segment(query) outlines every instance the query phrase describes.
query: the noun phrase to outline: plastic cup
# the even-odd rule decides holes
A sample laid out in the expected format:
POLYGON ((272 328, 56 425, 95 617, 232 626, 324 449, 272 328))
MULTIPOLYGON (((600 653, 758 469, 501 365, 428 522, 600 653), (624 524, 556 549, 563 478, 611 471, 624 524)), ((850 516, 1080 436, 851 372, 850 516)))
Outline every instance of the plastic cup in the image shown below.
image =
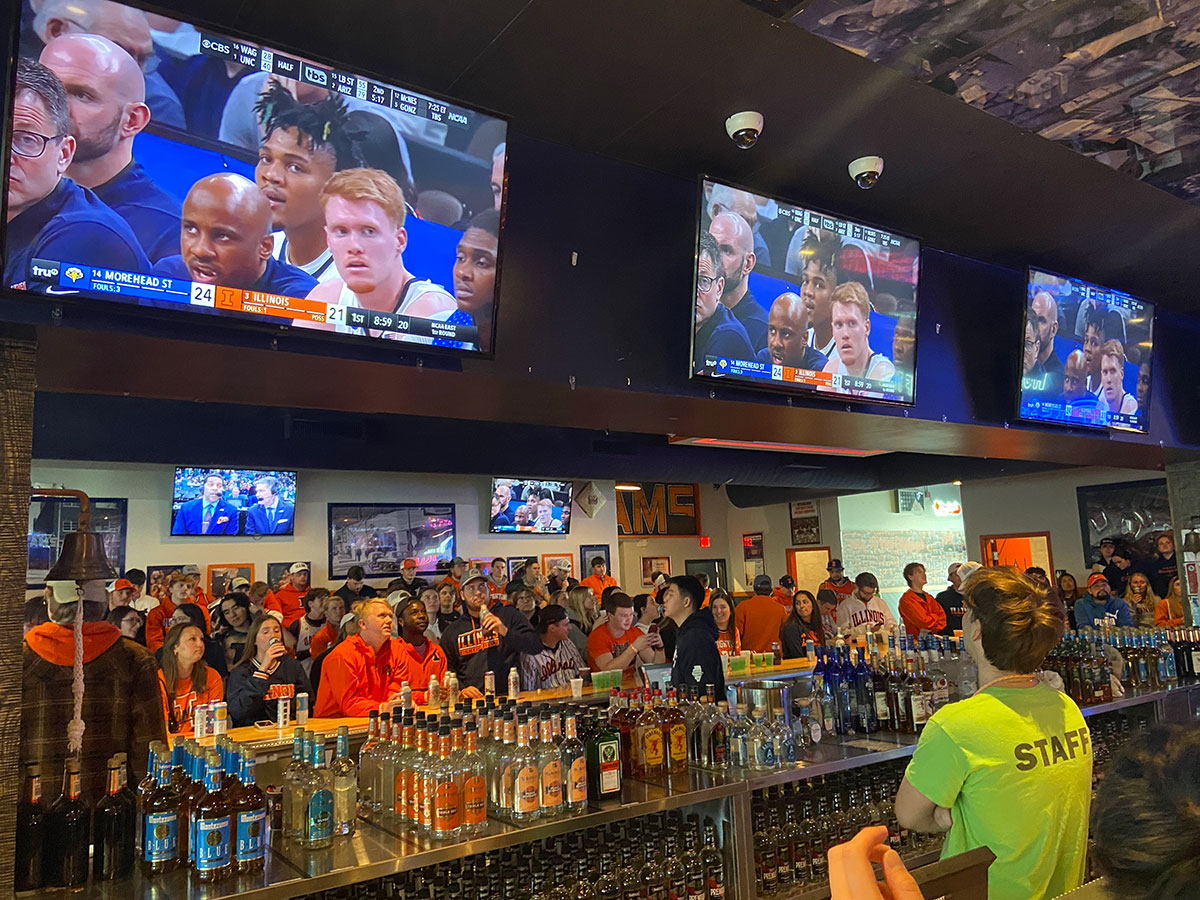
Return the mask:
POLYGON ((577 699, 582 697, 583 685, 583 678, 580 677, 570 678, 570 682, 572 697, 577 699))

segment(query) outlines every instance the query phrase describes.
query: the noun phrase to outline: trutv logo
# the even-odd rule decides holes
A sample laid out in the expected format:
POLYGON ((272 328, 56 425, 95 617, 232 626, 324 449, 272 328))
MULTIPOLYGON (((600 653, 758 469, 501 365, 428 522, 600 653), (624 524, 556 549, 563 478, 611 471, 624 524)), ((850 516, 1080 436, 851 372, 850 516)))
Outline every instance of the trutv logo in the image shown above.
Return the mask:
POLYGON ((59 262, 39 259, 34 259, 31 263, 30 271, 34 280, 50 282, 57 282, 60 273, 61 265, 59 262))

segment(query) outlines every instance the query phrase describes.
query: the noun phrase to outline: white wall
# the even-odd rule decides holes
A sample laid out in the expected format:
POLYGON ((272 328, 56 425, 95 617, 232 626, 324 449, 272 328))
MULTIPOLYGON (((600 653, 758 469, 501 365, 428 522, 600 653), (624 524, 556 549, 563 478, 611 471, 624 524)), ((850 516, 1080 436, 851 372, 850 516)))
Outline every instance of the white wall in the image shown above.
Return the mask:
POLYGON ((128 498, 126 567, 196 563, 204 573, 207 565, 222 563, 254 563, 256 579, 265 579, 267 562, 309 560, 314 585, 329 584, 327 503, 357 503, 418 502, 456 505, 456 534, 458 554, 466 558, 570 553, 578 570, 580 544, 609 544, 614 567, 618 566, 613 482, 593 481, 608 501, 593 520, 575 506, 569 535, 493 535, 486 532, 491 477, 354 471, 302 470, 298 473, 295 536, 215 537, 170 537, 173 465, 44 461, 32 461, 32 482, 41 487, 60 486, 82 490, 91 496, 128 498))
MULTIPOLYGON (((670 557, 672 573, 683 573, 685 559, 725 558, 734 593, 749 593, 752 587, 745 583, 742 534, 763 532, 765 570, 774 582, 787 573, 786 550, 792 546, 789 508, 786 503, 743 509, 731 505, 723 487, 701 483, 699 494, 702 533, 711 539, 711 547, 701 550, 697 537, 620 538, 622 571, 630 573, 629 582, 621 582, 626 590, 642 591, 640 568, 642 557, 670 557)), ((832 557, 841 554, 837 499, 818 500, 822 534, 821 546, 830 546, 832 557)))
POLYGON ((968 551, 972 558, 979 559, 981 535, 1049 531, 1054 568, 1063 569, 1080 578, 1085 571, 1084 551, 1075 490, 1078 486, 1164 478, 1164 474, 1156 471, 1088 467, 1079 469, 970 482, 962 486, 964 521, 968 551))

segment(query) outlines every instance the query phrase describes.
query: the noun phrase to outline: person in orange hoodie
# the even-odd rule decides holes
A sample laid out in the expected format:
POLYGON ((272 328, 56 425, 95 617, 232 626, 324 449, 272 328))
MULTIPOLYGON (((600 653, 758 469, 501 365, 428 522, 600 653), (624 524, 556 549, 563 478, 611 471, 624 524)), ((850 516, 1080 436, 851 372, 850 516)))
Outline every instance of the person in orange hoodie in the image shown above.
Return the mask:
POLYGON ((597 556, 591 560, 591 568, 592 574, 581 580, 580 584, 591 589, 596 598, 596 602, 599 603, 606 588, 619 586, 615 578, 607 575, 607 563, 603 557, 597 556))
POLYGON ((401 617, 401 629, 400 644, 408 658, 407 665, 411 677, 410 686, 415 694, 419 691, 425 695, 431 676, 436 677, 441 684, 447 670, 447 658, 441 647, 424 633, 429 626, 429 617, 423 601, 418 598, 410 598, 400 604, 396 611, 401 617))
POLYGON ((315 717, 364 717, 385 703, 399 699, 402 684, 407 681, 413 689, 414 702, 418 702, 418 692, 409 671, 408 656, 401 646, 400 640, 392 637, 393 611, 384 598, 373 598, 356 605, 355 616, 359 624, 359 632, 346 638, 334 647, 324 659, 314 712, 315 717))
POLYGON ((939 634, 946 626, 946 612, 933 596, 922 590, 927 582, 925 567, 921 563, 911 562, 904 567, 903 574, 909 588, 901 597, 898 604, 898 610, 908 635, 916 637, 923 629, 933 634, 939 634))
POLYGON ((309 650, 312 659, 314 660, 327 650, 338 642, 338 631, 342 618, 346 615, 345 601, 343 597, 335 593, 326 598, 325 609, 325 624, 311 639, 309 650))
POLYGON ((789 574, 781 577, 778 584, 773 593, 774 599, 790 614, 792 610, 796 586, 794 578, 789 574))
POLYGON ((275 591, 275 597, 280 605, 283 616, 283 625, 285 630, 294 622, 298 621, 304 614, 303 598, 309 589, 310 581, 310 570, 307 562, 295 562, 288 570, 288 584, 275 591))
POLYGON ((180 572, 172 574, 167 585, 168 594, 147 615, 145 630, 146 643, 151 652, 159 650, 163 645, 168 622, 174 614, 178 606, 187 603, 195 603, 203 612, 209 631, 211 631, 211 620, 207 602, 207 595, 201 589, 197 597, 197 586, 187 569, 196 567, 185 566, 180 572))
POLYGON ((756 576, 753 583, 754 595, 737 604, 734 615, 735 624, 740 635, 742 649, 757 652, 769 652, 772 644, 780 641, 780 629, 789 614, 773 597, 770 577, 764 574, 756 576))
MULTIPOLYGON (((120 629, 104 621, 107 604, 102 580, 83 584, 83 618, 80 629, 83 657, 82 749, 80 755, 83 799, 91 806, 105 795, 107 760, 116 753, 127 754, 129 780, 134 783, 146 773, 149 742, 166 738, 157 666, 150 651, 122 635, 120 629)), ((75 623, 80 594, 75 582, 55 582, 48 585, 47 610, 50 620, 28 629, 22 647, 22 680, 19 760, 41 765, 47 783, 61 774, 68 754, 67 743, 68 726, 73 716, 73 667, 75 655, 75 623)))

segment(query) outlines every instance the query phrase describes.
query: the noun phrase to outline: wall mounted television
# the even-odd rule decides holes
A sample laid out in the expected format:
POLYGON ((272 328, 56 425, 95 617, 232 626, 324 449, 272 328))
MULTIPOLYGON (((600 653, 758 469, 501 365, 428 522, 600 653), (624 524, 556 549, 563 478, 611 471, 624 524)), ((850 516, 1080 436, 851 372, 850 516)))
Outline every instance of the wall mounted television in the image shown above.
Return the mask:
POLYGON ((257 470, 223 467, 177 467, 174 473, 171 536, 249 536, 294 534, 297 473, 293 471, 257 470))
POLYGON ((132 305, 194 327, 202 315, 311 333, 398 341, 427 351, 492 355, 502 238, 507 126, 505 119, 309 56, 188 21, 177 20, 118 3, 72 5, 62 0, 14 3, 19 22, 15 90, 9 97, 11 152, 5 155, 8 223, 4 231, 3 284, 41 302, 132 305))
POLYGON ((496 477, 492 479, 489 522, 489 533, 569 534, 570 530, 571 507, 573 496, 573 482, 565 481, 496 477))
POLYGON ((1148 431, 1151 399, 1154 305, 1122 292, 1031 267, 1028 271, 1019 382, 1019 419, 1030 421, 1144 432, 1148 431))
POLYGON ((912 405, 915 387, 917 295, 920 253, 918 240, 703 177, 700 185, 692 312, 691 377, 835 398, 912 405))

